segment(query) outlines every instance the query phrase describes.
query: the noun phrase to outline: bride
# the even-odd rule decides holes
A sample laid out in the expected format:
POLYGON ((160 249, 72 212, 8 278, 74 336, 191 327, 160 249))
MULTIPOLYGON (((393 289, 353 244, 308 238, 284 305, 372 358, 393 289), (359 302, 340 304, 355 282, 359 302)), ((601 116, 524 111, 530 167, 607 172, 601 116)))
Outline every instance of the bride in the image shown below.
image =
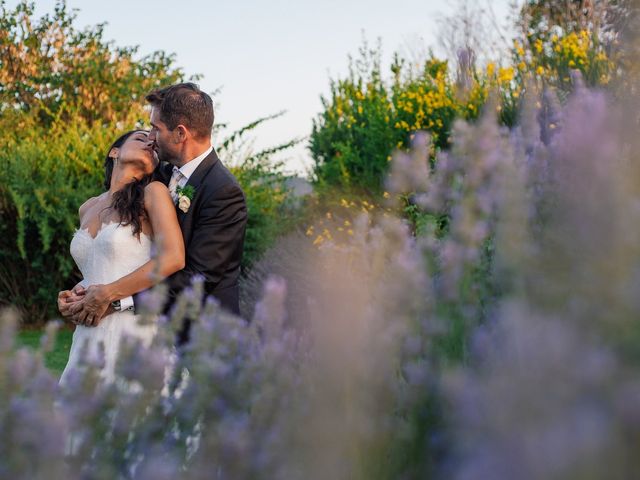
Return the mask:
POLYGON ((184 243, 173 202, 167 187, 159 181, 153 181, 152 174, 158 161, 146 131, 135 130, 124 134, 113 143, 105 160, 105 192, 86 201, 79 209, 80 225, 71 242, 70 251, 83 276, 82 285, 59 293, 58 307, 63 316, 68 317, 71 306, 83 301, 84 286, 113 303, 103 315, 87 315, 78 323, 74 333, 68 362, 60 380, 63 385, 71 370, 83 368, 85 355, 102 360, 101 376, 105 381, 113 381, 120 343, 124 336, 133 336, 148 345, 155 334, 156 325, 138 325, 138 317, 131 308, 119 310, 119 300, 146 289, 184 267, 185 257, 184 243), (158 253, 152 258, 152 242, 158 253))

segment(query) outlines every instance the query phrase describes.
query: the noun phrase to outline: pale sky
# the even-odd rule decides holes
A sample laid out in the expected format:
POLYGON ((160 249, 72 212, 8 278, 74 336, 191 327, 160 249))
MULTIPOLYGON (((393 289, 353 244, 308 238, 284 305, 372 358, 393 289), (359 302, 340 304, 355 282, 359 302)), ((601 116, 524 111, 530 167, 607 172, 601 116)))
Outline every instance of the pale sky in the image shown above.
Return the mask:
MULTIPOLYGON (((386 67, 392 53, 420 43, 438 50, 438 18, 449 12, 454 2, 431 0, 270 0, 212 0, 154 1, 108 0, 67 0, 68 7, 79 9, 76 25, 81 27, 106 22, 105 37, 120 46, 140 45, 140 55, 160 50, 176 54, 176 62, 188 75, 203 74, 199 84, 207 93, 222 88, 213 100, 217 105, 215 122, 228 123, 233 130, 265 115, 287 110, 286 116, 263 125, 256 132, 256 148, 268 147, 294 138, 309 136, 313 119, 321 110, 320 96, 329 92, 329 79, 343 76, 347 71, 349 54, 356 54, 364 35, 372 45, 381 37, 386 67)), ((305 144, 284 155, 288 170, 302 173, 312 163, 305 144)), ((499 19, 507 18, 509 0, 488 0, 499 19)), ((56 0, 36 0, 36 14, 52 12, 56 0)), ((7 7, 14 7, 17 0, 8 0, 7 7)))

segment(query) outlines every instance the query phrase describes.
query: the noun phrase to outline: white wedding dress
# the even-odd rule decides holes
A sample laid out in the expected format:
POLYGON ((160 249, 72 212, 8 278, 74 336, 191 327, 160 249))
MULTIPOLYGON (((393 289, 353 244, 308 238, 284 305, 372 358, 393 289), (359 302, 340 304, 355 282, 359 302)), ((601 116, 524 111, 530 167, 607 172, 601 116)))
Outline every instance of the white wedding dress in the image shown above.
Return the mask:
MULTIPOLYGON (((77 230, 73 237, 70 247, 71 254, 82 274, 84 286, 110 283, 134 271, 150 259, 152 243, 150 237, 141 232, 139 239, 133 235, 133 226, 121 226, 117 223, 102 224, 95 238, 85 229, 77 230)), ((89 363, 97 363, 102 365, 101 374, 105 381, 110 382, 115 381, 115 369, 122 337, 129 336, 140 339, 145 346, 149 346, 158 329, 156 324, 139 325, 139 317, 130 311, 114 313, 104 317, 96 327, 75 326, 68 362, 59 382, 63 385, 69 373, 75 369, 81 369, 89 363)))

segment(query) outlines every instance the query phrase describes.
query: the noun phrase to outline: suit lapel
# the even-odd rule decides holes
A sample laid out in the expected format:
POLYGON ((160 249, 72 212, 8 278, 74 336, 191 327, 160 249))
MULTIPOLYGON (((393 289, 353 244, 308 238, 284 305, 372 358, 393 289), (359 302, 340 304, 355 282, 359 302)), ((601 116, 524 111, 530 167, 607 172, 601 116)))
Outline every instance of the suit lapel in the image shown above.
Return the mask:
MULTIPOLYGON (((208 156, 203 159, 203 160, 190 177, 186 184, 193 187, 195 191, 194 201, 198 194, 198 189, 207 175, 219 159, 214 148, 208 156)), ((186 238, 185 223, 188 218, 191 218, 192 210, 190 207, 186 214, 180 210, 176 205, 180 225, 186 238)))

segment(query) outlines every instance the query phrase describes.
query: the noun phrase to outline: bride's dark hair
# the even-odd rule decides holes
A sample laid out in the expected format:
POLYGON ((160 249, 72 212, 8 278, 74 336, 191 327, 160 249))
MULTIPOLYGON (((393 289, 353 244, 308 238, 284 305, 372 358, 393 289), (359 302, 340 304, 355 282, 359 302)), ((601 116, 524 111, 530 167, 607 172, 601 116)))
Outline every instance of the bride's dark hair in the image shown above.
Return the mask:
MULTIPOLYGON (((152 179, 153 175, 145 175, 139 179, 136 179, 131 182, 126 184, 122 189, 114 193, 111 206, 116 212, 120 220, 120 224, 124 226, 133 225, 133 234, 139 238, 142 230, 142 220, 148 217, 144 205, 144 193, 145 187, 149 184, 152 179)), ((109 148, 104 162, 105 174, 104 187, 106 192, 110 189, 114 166, 114 160, 109 154, 113 148, 120 148, 132 134, 145 130, 138 129, 127 132, 117 138, 109 148)))

